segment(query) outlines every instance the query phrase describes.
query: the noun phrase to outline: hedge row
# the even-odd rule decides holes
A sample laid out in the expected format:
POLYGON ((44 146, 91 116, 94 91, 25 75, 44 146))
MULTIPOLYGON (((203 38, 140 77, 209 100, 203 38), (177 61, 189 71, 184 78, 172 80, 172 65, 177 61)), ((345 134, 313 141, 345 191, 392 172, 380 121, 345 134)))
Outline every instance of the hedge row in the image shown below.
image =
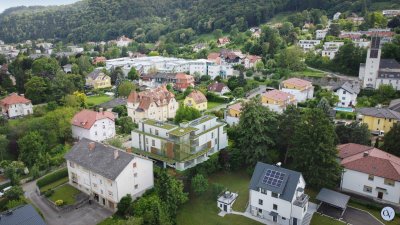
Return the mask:
POLYGON ((67 168, 63 168, 65 169, 62 169, 47 175, 37 181, 37 185, 40 189, 41 188, 44 186, 54 182, 68 176, 68 172, 67 168))

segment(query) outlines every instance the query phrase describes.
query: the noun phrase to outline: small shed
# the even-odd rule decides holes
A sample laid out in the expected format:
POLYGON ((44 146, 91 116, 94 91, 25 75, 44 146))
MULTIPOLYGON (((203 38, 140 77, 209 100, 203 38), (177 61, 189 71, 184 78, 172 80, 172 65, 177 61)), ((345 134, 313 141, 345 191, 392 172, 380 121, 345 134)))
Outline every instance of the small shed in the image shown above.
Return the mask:
POLYGON ((232 211, 232 207, 234 203, 238 196, 238 193, 233 193, 229 191, 225 191, 224 193, 219 196, 218 195, 217 205, 220 210, 225 212, 229 213, 232 211))
POLYGON ((331 190, 324 188, 319 192, 319 193, 316 198, 316 199, 320 201, 322 203, 318 206, 320 207, 324 203, 332 207, 339 209, 341 213, 340 217, 342 217, 347 207, 348 202, 350 198, 350 196, 331 190))

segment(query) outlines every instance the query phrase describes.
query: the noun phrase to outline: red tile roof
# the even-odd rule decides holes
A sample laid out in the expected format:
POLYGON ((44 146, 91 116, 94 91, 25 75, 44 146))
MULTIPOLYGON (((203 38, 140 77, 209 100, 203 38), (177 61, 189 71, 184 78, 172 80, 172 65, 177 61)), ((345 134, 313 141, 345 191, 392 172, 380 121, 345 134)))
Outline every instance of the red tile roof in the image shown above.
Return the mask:
POLYGON ((312 85, 312 83, 308 81, 297 78, 291 78, 287 80, 282 81, 284 82, 282 83, 290 84, 301 87, 304 87, 312 85))
POLYGON ((257 61, 262 59, 262 57, 255 55, 247 55, 246 58, 252 63, 258 62, 257 61))
POLYGON ((228 108, 231 109, 241 112, 242 107, 242 103, 240 102, 229 106, 228 108))
POLYGON ((361 146, 357 144, 349 143, 351 144, 340 145, 338 146, 339 152, 339 157, 343 157, 341 163, 341 165, 347 169, 356 171, 376 176, 394 180, 396 181, 400 181, 400 158, 378 149, 368 146, 361 146))
POLYGON ((216 92, 220 93, 226 85, 223 83, 216 82, 214 83, 209 85, 207 89, 209 90, 207 91, 216 92))
POLYGON ((189 97, 193 99, 196 103, 197 104, 205 102, 207 102, 207 99, 203 93, 199 91, 195 90, 191 92, 187 97, 189 97))
POLYGON ((208 58, 207 56, 208 60, 216 60, 219 56, 220 58, 220 53, 209 53, 208 58))
POLYGON ((293 95, 289 93, 284 92, 277 90, 272 90, 263 94, 264 97, 274 99, 272 100, 279 101, 283 101, 294 98, 294 95, 293 95))
POLYGON ((85 129, 90 129, 96 121, 103 119, 108 118, 114 121, 115 117, 113 113, 107 111, 99 112, 85 109, 75 114, 75 115, 71 121, 72 125, 84 128, 85 129))
POLYGON ((10 95, 1 100, 0 101, 0 105, 2 106, 6 106, 16 104, 23 104, 32 102, 28 99, 22 96, 20 96, 16 93, 11 93, 10 95))
POLYGON ((143 91, 138 93, 136 91, 132 91, 128 97, 127 102, 130 103, 139 103, 138 109, 145 110, 147 110, 151 104, 151 103, 155 103, 158 106, 169 104, 170 100, 175 97, 174 94, 167 90, 165 86, 160 86, 160 87, 150 90, 143 91))

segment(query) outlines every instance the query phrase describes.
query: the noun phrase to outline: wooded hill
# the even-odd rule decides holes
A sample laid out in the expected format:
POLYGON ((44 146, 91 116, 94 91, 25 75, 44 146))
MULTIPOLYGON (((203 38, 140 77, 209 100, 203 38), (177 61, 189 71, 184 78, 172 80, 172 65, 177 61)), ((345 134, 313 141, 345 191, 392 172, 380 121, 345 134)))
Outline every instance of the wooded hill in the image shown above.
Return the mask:
POLYGON ((134 38, 140 42, 156 42, 160 36, 167 34, 177 35, 185 41, 185 37, 211 32, 217 29, 228 31, 236 27, 241 31, 265 22, 279 12, 296 11, 312 8, 326 9, 329 16, 337 11, 350 11, 360 12, 364 9, 373 7, 378 3, 382 3, 385 8, 391 6, 391 1, 381 1, 361 0, 354 1, 348 0, 118 0, 84 0, 74 4, 63 6, 37 7, 20 7, 8 9, 0 15, 0 40, 7 42, 18 42, 30 39, 34 40, 39 38, 50 39, 58 39, 78 43, 89 41, 111 40, 123 34, 134 38))

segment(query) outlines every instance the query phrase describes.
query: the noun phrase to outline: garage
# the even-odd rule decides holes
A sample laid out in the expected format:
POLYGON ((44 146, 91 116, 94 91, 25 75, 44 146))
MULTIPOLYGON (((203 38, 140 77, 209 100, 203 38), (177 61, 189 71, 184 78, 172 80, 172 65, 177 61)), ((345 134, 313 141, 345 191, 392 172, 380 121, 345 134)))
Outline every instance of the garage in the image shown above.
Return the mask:
POLYGON ((334 191, 329 189, 323 188, 318 194, 316 198, 320 203, 318 207, 317 211, 321 213, 332 217, 337 219, 342 218, 347 208, 347 205, 350 199, 350 196, 334 191))

